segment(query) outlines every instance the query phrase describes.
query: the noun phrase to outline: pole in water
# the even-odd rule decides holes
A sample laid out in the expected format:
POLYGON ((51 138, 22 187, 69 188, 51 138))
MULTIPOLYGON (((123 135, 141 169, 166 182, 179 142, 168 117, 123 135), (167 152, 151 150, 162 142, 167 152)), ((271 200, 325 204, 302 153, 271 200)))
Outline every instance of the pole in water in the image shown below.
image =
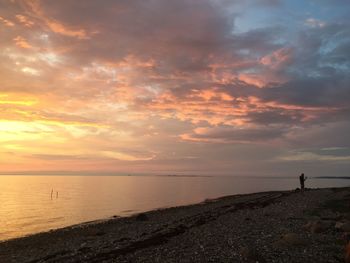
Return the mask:
POLYGON ((53 196, 53 190, 52 188, 51 195, 51 200, 53 196))
POLYGON ((56 200, 58 197, 58 190, 56 193, 56 200))

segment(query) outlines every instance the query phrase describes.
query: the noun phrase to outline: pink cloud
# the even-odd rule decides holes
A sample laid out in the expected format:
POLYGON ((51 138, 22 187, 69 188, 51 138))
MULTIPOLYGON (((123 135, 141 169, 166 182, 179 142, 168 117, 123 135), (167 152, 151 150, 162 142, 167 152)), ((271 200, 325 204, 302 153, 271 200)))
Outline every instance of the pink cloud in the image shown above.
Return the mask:
POLYGON ((278 70, 282 68, 291 63, 291 62, 293 58, 293 49, 291 48, 286 48, 286 47, 277 50, 265 56, 260 59, 261 64, 270 68, 274 70, 278 70))

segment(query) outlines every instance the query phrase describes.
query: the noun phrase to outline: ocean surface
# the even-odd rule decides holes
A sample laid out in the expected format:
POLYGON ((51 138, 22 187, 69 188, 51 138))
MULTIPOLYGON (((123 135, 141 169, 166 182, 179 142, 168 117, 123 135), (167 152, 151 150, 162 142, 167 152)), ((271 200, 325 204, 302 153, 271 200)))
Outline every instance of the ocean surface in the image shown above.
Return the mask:
MULTIPOLYGON (((206 177, 166 176, 66 176, 9 176, 1 175, 0 180, 0 240, 4 240, 85 222, 109 218, 113 216, 125 216, 154 209, 197 203, 207 199, 230 195, 275 190, 291 190, 299 186, 298 178, 236 177, 210 176, 206 177)), ((310 179, 306 181, 306 187, 337 187, 350 186, 350 180, 342 179, 310 179)))

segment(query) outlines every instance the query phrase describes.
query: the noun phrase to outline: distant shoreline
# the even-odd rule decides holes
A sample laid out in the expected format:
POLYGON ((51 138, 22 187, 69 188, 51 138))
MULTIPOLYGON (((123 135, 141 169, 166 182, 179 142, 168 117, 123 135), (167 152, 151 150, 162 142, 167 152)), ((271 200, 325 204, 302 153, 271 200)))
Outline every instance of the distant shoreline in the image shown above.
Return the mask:
MULTIPOLYGON (((289 179, 296 178, 297 180, 298 175, 292 176, 262 175, 238 175, 216 174, 170 174, 172 173, 166 174, 158 174, 146 173, 142 174, 124 173, 102 172, 101 173, 97 172, 80 172, 74 171, 72 172, 59 171, 55 172, 0 172, 0 176, 143 176, 166 177, 190 177, 194 178, 199 177, 197 178, 208 177, 233 177, 254 178, 285 179, 289 179)), ((309 176, 310 179, 350 179, 350 176, 309 176)))
POLYGON ((335 177, 329 176, 316 176, 318 177, 313 177, 311 178, 318 179, 345 179, 350 180, 350 176, 333 176, 335 177))

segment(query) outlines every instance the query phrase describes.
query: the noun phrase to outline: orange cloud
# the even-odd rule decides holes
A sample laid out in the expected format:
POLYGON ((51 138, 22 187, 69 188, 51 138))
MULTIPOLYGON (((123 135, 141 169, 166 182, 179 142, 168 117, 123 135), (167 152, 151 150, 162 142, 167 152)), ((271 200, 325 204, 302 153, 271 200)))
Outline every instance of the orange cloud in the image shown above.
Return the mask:
MULTIPOLYGON (((194 90, 185 97, 177 97, 170 93, 164 93, 152 100, 152 103, 147 104, 146 108, 164 118, 173 119, 177 119, 183 121, 189 121, 194 124, 205 122, 213 126, 223 125, 241 127, 247 127, 253 123, 251 118, 257 114, 269 113, 274 112, 274 118, 281 118, 286 121, 297 120, 304 122, 315 119, 324 114, 338 111, 338 108, 312 107, 279 103, 274 101, 264 101, 255 96, 243 97, 232 97, 232 96, 214 89, 206 90, 194 90)), ((204 131, 201 127, 195 132, 200 133, 204 131)), ((262 122, 269 122, 266 119, 262 122)))
POLYGON ((17 20, 22 24, 27 27, 32 27, 34 24, 34 22, 32 21, 26 16, 19 14, 17 15, 16 16, 17 20))
POLYGON ((56 21, 54 21, 47 19, 46 22, 49 27, 53 32, 68 36, 80 38, 78 39, 85 39, 89 38, 85 30, 83 29, 79 29, 77 30, 71 29, 56 21))
POLYGON ((32 27, 34 24, 34 22, 30 20, 27 16, 21 15, 16 15, 17 20, 22 24, 27 27, 32 27))
POLYGON ((121 61, 118 63, 107 63, 115 67, 122 68, 151 68, 156 66, 156 62, 154 59, 150 59, 146 60, 139 58, 134 55, 128 55, 121 61))
MULTIPOLYGON (((48 17, 46 15, 42 9, 40 0, 30 0, 25 3, 30 7, 32 11, 36 16, 36 18, 37 18, 45 22, 45 23, 50 29, 53 32, 68 36, 75 37, 79 39, 85 39, 89 38, 88 34, 85 29, 81 29, 71 28, 56 20, 48 17)), ((22 18, 18 18, 22 20, 24 19, 22 18)))
POLYGON ((26 39, 20 36, 17 36, 17 37, 13 39, 16 45, 17 46, 21 48, 28 49, 34 48, 27 42, 27 40, 26 39))
POLYGON ((195 97, 200 98, 206 101, 215 100, 229 101, 233 101, 234 99, 232 96, 224 92, 221 92, 214 89, 213 90, 209 89, 204 89, 206 90, 193 90, 194 94, 189 97, 195 97))
POLYGON ((242 125, 245 123, 244 116, 246 112, 245 106, 227 93, 217 91, 215 89, 211 90, 198 91, 194 90, 184 99, 178 98, 169 93, 163 93, 146 106, 148 110, 156 111, 161 116, 165 118, 176 118, 183 121, 190 121, 193 123, 197 123, 204 121, 212 125, 226 124, 229 125, 242 125))
POLYGON ((265 79, 266 78, 262 75, 254 74, 242 73, 238 75, 238 78, 239 80, 251 85, 253 85, 257 87, 262 88, 267 84, 269 83, 269 81, 265 79))
POLYGON ((0 16, 0 22, 1 22, 5 25, 9 27, 11 27, 15 26, 15 24, 9 20, 6 19, 0 16))

